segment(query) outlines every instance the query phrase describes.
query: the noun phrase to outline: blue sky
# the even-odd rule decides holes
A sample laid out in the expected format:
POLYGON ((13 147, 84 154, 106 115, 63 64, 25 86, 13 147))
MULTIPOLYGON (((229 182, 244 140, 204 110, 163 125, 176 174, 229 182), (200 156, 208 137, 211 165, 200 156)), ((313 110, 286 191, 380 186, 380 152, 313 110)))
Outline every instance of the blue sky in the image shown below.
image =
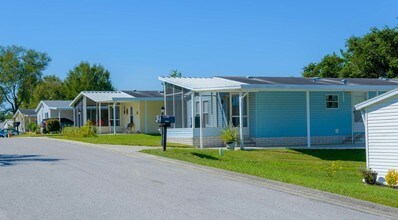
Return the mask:
POLYGON ((65 79, 67 71, 80 62, 101 63, 111 72, 112 79, 117 89, 162 89, 157 77, 161 75, 167 75, 171 69, 178 69, 185 76, 246 75, 280 76, 300 76, 303 67, 310 62, 318 61, 327 53, 337 52, 344 47, 345 40, 353 35, 360 36, 368 32, 370 27, 396 26, 398 22, 398 0, 373 1, 310 1, 209 1, 104 1, 70 0, 68 1, 2 1, 0 9, 2 20, 0 24, 0 45, 19 45, 48 53, 53 58, 45 74, 55 74, 65 79))

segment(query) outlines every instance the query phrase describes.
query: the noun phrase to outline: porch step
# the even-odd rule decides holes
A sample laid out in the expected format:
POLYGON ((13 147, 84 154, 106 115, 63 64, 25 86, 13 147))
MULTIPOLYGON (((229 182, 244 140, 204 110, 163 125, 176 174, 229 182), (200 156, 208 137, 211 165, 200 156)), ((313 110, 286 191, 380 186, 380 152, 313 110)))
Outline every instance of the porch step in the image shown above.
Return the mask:
POLYGON ((244 146, 247 147, 256 147, 256 145, 255 141, 254 141, 250 138, 249 137, 245 137, 244 142, 244 146))
POLYGON ((352 141, 352 137, 351 136, 346 138, 343 142, 344 144, 353 143, 364 143, 365 141, 365 134, 361 133, 359 134, 355 134, 354 137, 354 141, 352 141))

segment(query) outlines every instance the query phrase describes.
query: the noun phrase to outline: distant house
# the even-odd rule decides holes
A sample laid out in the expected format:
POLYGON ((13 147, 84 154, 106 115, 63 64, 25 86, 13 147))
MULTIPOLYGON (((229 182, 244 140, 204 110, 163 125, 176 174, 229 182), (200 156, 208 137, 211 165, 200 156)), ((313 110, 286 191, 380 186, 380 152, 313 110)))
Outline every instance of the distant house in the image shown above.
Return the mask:
MULTIPOLYGON (((32 122, 37 123, 37 119, 36 114, 34 109, 18 109, 17 111, 12 118, 13 122, 19 122, 18 131, 21 132, 25 132, 29 131, 28 126, 29 123, 32 122)), ((16 127, 13 128, 16 129, 16 127)))
POLYGON ((203 77, 199 78, 191 77, 158 77, 165 85, 164 99, 166 114, 176 116, 176 122, 168 133, 169 141, 190 144, 200 147, 219 147, 224 145, 219 139, 220 131, 229 125, 239 126, 240 134, 240 141, 242 146, 257 146, 261 147, 280 146, 307 146, 328 144, 363 143, 365 130, 360 111, 355 111, 354 106, 368 99, 398 87, 398 81, 383 79, 352 79, 285 77, 226 77, 203 77))
POLYGON ((389 169, 398 169, 398 89, 396 89, 356 105, 355 108, 357 111, 361 111, 365 126, 366 142, 366 155, 367 167, 373 169, 378 172, 378 182, 385 182, 384 178, 389 169))
POLYGON ((70 105, 72 101, 70 100, 42 100, 38 105, 35 110, 35 111, 37 115, 37 123, 39 124, 41 123, 43 119, 54 118, 60 119, 61 118, 66 118, 72 120, 73 120, 73 109, 70 105))
POLYGON ((3 122, 2 123, 2 128, 6 129, 7 128, 13 127, 13 122, 15 122, 11 119, 7 119, 3 122))
POLYGON ((89 120, 96 126, 99 133, 122 133, 131 132, 154 133, 158 133, 158 126, 155 122, 156 115, 160 114, 160 110, 163 105, 163 94, 157 91, 137 91, 83 91, 71 102, 70 106, 73 107, 73 118, 75 126, 82 126, 89 120))

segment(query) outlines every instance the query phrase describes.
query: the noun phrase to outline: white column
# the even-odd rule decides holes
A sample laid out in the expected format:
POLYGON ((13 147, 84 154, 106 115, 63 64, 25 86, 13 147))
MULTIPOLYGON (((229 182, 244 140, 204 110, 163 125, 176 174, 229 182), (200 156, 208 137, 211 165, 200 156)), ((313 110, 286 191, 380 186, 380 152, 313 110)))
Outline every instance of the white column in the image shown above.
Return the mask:
POLYGON ((243 125, 243 99, 244 97, 242 93, 239 93, 239 123, 240 135, 240 139, 241 147, 244 147, 244 142, 243 125))
POLYGON ((202 95, 203 94, 199 93, 199 111, 200 127, 200 148, 203 148, 203 112, 202 99, 202 95))
POLYGON ((147 101, 145 101, 145 133, 148 133, 148 110, 147 101))
POLYGON ((116 134, 116 102, 114 102, 113 105, 113 122, 114 134, 116 134))
POLYGON ((83 98, 83 113, 82 111, 83 119, 83 125, 85 125, 87 121, 87 99, 85 95, 83 98))
POLYGON ((58 110, 58 115, 59 123, 61 123, 61 110, 58 110))
POLYGON ((75 113, 76 115, 75 108, 75 107, 73 107, 73 118, 74 126, 76 126, 76 116, 75 113))
POLYGON ((306 115, 307 119, 307 147, 310 148, 311 148, 311 135, 310 131, 311 133, 310 120, 310 96, 309 91, 306 91, 306 111, 307 117, 306 115))
POLYGON ((111 118, 110 107, 110 103, 107 104, 108 110, 108 125, 109 135, 111 132, 111 120, 110 122, 111 118))
POLYGON ((102 123, 101 110, 101 103, 98 103, 99 107, 99 121, 98 119, 99 128, 98 132, 101 134, 102 123))
POLYGON ((192 129, 196 128, 195 127, 195 104, 194 97, 195 99, 194 92, 195 91, 190 91, 192 92, 191 97, 191 118, 192 122, 191 120, 192 129))

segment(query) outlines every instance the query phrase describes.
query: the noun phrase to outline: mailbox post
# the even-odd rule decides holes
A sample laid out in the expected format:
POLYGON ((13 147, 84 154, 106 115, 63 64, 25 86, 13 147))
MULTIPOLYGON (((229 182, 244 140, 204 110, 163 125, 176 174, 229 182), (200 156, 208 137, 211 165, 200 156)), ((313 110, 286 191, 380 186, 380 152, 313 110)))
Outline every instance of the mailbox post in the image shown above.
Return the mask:
POLYGON ((175 116, 167 115, 157 115, 156 118, 156 122, 159 123, 159 127, 161 127, 162 141, 163 152, 164 151, 166 151, 167 139, 167 128, 171 126, 172 123, 175 123, 175 116))

